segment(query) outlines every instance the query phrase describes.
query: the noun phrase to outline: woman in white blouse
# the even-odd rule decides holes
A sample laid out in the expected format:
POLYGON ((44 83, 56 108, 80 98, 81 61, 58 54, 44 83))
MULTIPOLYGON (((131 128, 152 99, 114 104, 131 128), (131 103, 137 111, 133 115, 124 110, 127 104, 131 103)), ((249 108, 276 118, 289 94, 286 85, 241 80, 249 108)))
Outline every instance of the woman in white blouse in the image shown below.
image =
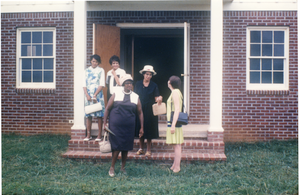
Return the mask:
POLYGON ((127 73, 122 69, 120 67, 120 60, 118 56, 114 55, 110 58, 109 62, 112 67, 112 69, 108 71, 106 79, 107 91, 107 101, 109 101, 110 97, 114 94, 115 90, 121 89, 123 88, 120 84, 119 78, 127 73))

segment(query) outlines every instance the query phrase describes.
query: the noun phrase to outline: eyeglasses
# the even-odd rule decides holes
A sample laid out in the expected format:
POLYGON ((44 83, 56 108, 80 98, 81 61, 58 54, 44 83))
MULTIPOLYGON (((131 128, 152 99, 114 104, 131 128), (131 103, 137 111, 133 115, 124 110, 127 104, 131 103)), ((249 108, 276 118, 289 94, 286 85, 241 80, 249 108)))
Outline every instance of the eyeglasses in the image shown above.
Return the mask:
POLYGON ((134 83, 130 82, 125 82, 124 85, 130 85, 128 84, 132 85, 134 83))

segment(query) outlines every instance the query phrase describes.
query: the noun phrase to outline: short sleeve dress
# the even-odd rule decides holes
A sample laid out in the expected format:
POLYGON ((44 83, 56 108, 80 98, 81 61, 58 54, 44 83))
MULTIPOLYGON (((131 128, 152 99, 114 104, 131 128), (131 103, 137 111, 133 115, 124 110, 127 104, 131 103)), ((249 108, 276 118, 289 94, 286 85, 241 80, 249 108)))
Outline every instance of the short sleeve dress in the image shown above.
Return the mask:
POLYGON ((182 111, 182 95, 179 89, 173 89, 167 101, 167 117, 168 125, 166 135, 166 143, 169 144, 181 144, 184 142, 183 135, 182 126, 176 126, 175 129, 175 133, 173 134, 172 135, 170 130, 171 128, 171 124, 172 124, 170 120, 171 116, 171 111, 174 111, 175 109, 174 103, 172 98, 172 94, 174 93, 178 93, 180 98, 179 101, 180 105, 180 111, 182 111))
MULTIPOLYGON (((116 89, 117 90, 118 88, 122 89, 124 87, 120 86, 117 86, 116 80, 115 79, 113 75, 111 70, 110 69, 107 73, 106 81, 107 91, 107 101, 108 101, 116 89)), ((119 78, 124 75, 126 74, 125 70, 124 70, 120 68, 119 67, 116 71, 115 69, 116 74, 119 78)))
POLYGON ((109 138, 111 145, 112 151, 126 151, 133 150, 134 138, 135 127, 137 111, 137 106, 139 98, 137 94, 131 91, 130 93, 126 93, 122 90, 115 91, 115 97, 113 105, 109 115, 109 128, 115 135, 109 134, 109 138))
MULTIPOLYGON (((148 87, 143 86, 143 80, 141 80, 136 83, 134 87, 134 91, 138 94, 142 105, 142 109, 144 118, 144 136, 142 136, 146 139, 154 139, 159 138, 158 123, 158 116, 154 116, 152 106, 155 102, 155 97, 161 96, 160 95, 159 90, 157 84, 150 80, 148 87)), ((136 118, 137 122, 135 133, 135 137, 139 137, 140 124, 138 117, 137 120, 136 118)))
MULTIPOLYGON (((91 96, 89 97, 93 97, 94 94, 99 86, 105 86, 105 74, 104 69, 98 66, 94 68, 91 66, 85 70, 84 88, 85 86, 87 89, 87 93, 91 96)), ((94 113, 86 114, 85 113, 85 117, 102 117, 104 116, 104 106, 105 108, 103 92, 102 90, 96 95, 97 102, 101 102, 102 107, 103 109, 100 111, 94 113)), ((93 101, 88 101, 85 95, 85 106, 93 104, 93 101)))

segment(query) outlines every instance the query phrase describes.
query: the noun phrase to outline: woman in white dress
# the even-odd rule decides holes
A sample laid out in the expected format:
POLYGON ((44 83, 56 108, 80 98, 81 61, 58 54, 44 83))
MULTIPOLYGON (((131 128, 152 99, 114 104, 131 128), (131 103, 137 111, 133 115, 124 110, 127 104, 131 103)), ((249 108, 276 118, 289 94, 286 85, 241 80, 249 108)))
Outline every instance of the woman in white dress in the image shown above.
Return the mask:
POLYGON ((112 69, 108 71, 106 79, 107 91, 107 102, 108 102, 110 98, 116 90, 121 89, 123 88, 120 83, 119 78, 127 73, 122 69, 120 67, 120 60, 118 56, 114 55, 110 58, 109 62, 112 67, 112 69))

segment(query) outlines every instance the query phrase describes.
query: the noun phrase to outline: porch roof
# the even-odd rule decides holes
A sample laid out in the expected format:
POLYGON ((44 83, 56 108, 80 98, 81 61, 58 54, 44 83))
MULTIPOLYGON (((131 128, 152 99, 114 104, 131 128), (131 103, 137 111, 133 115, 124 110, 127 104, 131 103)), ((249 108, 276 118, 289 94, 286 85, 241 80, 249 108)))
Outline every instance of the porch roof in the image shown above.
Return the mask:
MULTIPOLYGON (((211 0, 140 0, 102 0, 92 1, 88 0, 86 10, 89 11, 210 11, 211 0)), ((50 1, 11 1, 7 0, 5 1, 1 1, 1 13, 13 13, 36 12, 53 12, 74 11, 74 0, 50 1)), ((297 0, 276 0, 276 2, 273 0, 223 0, 223 10, 226 11, 248 11, 252 10, 256 11, 263 10, 297 10, 297 0)))

